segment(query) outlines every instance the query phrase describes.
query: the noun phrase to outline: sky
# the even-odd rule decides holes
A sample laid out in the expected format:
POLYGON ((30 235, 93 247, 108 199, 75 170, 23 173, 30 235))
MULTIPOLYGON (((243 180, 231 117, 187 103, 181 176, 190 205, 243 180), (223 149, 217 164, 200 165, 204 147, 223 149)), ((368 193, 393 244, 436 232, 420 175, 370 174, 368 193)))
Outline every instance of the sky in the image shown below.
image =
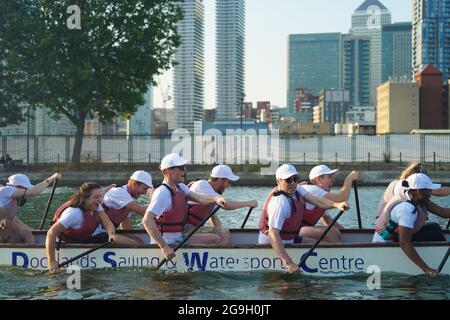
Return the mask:
MULTIPOLYGON (((258 101, 269 101, 275 106, 286 107, 287 73, 287 39, 289 34, 335 32, 348 33, 351 26, 351 15, 365 0, 246 0, 245 88, 246 100, 255 104, 258 101)), ((205 101, 204 108, 209 109, 216 107, 215 50, 215 0, 204 0, 205 12, 205 101)), ((400 22, 411 21, 412 13, 412 0, 380 0, 390 10, 392 17, 392 22, 400 22)), ((162 92, 166 92, 170 84, 172 90, 171 70, 159 78, 162 88, 154 88, 154 107, 162 107, 162 92)), ((172 107, 171 101, 166 106, 172 107)))

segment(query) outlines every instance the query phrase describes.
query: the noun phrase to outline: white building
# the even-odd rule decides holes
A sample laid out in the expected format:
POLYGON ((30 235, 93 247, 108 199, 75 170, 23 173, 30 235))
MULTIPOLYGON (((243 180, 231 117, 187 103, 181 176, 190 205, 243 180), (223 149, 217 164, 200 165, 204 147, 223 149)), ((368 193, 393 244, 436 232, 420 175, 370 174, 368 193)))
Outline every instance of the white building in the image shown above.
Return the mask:
POLYGON ((174 90, 174 105, 177 123, 177 127, 187 129, 193 132, 194 126, 194 121, 203 121, 204 87, 204 9, 203 0, 184 0, 183 5, 184 19, 178 23, 177 29, 181 39, 181 45, 176 49, 175 56, 174 77, 173 76, 174 90))
POLYGON ((216 119, 220 121, 235 120, 240 116, 240 106, 243 102, 244 88, 244 79, 245 75, 244 71, 245 55, 245 0, 216 0, 216 55, 217 59, 216 64, 216 72, 217 108, 216 119))

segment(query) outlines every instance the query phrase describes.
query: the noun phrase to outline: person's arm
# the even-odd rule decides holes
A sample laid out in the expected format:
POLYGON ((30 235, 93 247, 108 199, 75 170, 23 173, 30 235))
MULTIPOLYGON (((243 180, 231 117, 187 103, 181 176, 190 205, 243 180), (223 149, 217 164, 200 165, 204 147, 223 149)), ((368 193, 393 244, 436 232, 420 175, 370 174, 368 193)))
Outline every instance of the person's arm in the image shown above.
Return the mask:
POLYGON ((166 243, 164 239, 161 235, 156 225, 154 218, 155 215, 150 211, 147 211, 145 214, 142 222, 147 232, 153 239, 160 248, 162 252, 166 259, 171 259, 176 256, 172 248, 166 243))
POLYGON ((432 195, 441 197, 448 196, 450 195, 450 187, 441 187, 441 188, 433 190, 432 191, 432 195))
POLYGON ((428 266, 419 255, 416 250, 411 243, 411 239, 414 231, 410 228, 399 226, 399 243, 401 248, 411 261, 415 263, 424 273, 428 275, 433 276, 437 275, 436 271, 428 266))
POLYGON ((304 199, 308 202, 317 206, 324 209, 329 209, 336 208, 340 210, 341 211, 346 211, 349 209, 349 205, 345 202, 334 202, 328 199, 321 197, 316 197, 311 194, 305 194, 304 199))
POLYGON ((133 201, 124 206, 137 214, 142 217, 144 217, 146 210, 146 208, 140 205, 135 201, 133 201))
POLYGON ((288 270, 289 273, 299 272, 300 270, 297 264, 293 262, 293 261, 286 251, 285 247, 280 235, 280 230, 270 227, 269 229, 269 233, 268 235, 273 249, 277 255, 282 261, 285 266, 288 270))
POLYGON ((115 228, 113 224, 109 218, 104 211, 95 211, 95 215, 96 213, 98 217, 100 221, 100 222, 103 226, 107 232, 109 237, 109 241, 113 243, 114 241, 115 243, 115 228))
POLYGON ((258 207, 258 203, 257 200, 241 201, 234 201, 226 199, 227 205, 224 209, 229 211, 248 207, 252 207, 254 208, 258 207))
POLYGON ((46 242, 46 250, 48 261, 48 270, 53 273, 54 272, 58 271, 58 264, 55 259, 55 250, 56 240, 57 236, 63 232, 66 228, 60 222, 56 222, 49 230, 47 233, 46 242))
POLYGON ((432 201, 428 200, 426 203, 427 210, 432 213, 442 218, 450 218, 450 208, 444 208, 438 205, 432 201))
POLYGON ((36 196, 40 194, 52 183, 56 180, 60 180, 62 176, 61 175, 60 173, 55 173, 50 177, 46 179, 40 183, 35 185, 30 189, 26 190, 27 189, 18 189, 13 193, 12 197, 15 198, 20 198, 24 196, 26 193, 26 197, 31 197, 36 196))
POLYGON ((340 191, 338 192, 332 193, 334 192, 328 192, 324 197, 332 201, 337 202, 343 202, 348 200, 352 189, 352 185, 353 181, 358 180, 359 176, 358 172, 356 171, 352 171, 345 179, 342 187, 340 191))
POLYGON ((226 208, 228 207, 228 204, 226 200, 220 197, 208 195, 202 195, 195 192, 191 192, 187 195, 189 199, 198 203, 201 205, 208 205, 214 203, 215 203, 220 206, 226 208))

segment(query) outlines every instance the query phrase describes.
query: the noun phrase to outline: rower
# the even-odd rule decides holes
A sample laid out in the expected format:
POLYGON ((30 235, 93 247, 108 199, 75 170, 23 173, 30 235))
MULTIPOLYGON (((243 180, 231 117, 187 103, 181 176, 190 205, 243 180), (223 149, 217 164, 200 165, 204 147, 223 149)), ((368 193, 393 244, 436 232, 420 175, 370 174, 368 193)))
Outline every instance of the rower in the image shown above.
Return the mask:
MULTIPOLYGON (((203 195, 216 196, 221 196, 227 188, 231 187, 233 183, 239 180, 239 176, 234 175, 230 167, 226 165, 218 165, 213 168, 208 180, 199 180, 189 184, 190 190, 203 195)), ((188 227, 194 227, 198 225, 214 210, 215 206, 214 204, 208 205, 201 205, 192 201, 188 203, 188 227)), ((215 215, 211 217, 210 221, 214 229, 212 234, 217 234, 220 238, 220 244, 229 244, 230 236, 229 229, 223 227, 218 216, 215 215)), ((251 207, 254 208, 258 206, 258 202, 255 200, 241 201, 233 201, 227 200, 227 206, 226 210, 234 210, 247 207, 251 207)))
POLYGON ((103 243, 109 241, 117 244, 130 245, 134 245, 139 244, 135 241, 122 235, 115 234, 115 229, 113 224, 103 210, 101 205, 102 197, 102 193, 99 185, 92 182, 86 182, 74 193, 70 199, 56 210, 54 217, 52 226, 47 233, 46 244, 46 249, 48 260, 48 269, 52 272, 58 271, 58 264, 55 258, 55 248, 57 237, 61 241, 67 243, 103 243))
MULTIPOLYGON (((402 186, 407 191, 402 195, 398 195, 392 198, 386 205, 383 211, 377 220, 376 229, 373 238, 373 242, 398 242, 400 246, 409 259, 415 263, 425 274, 432 276, 438 275, 436 271, 427 265, 425 261, 421 258, 414 247, 411 242, 418 241, 446 241, 445 236, 437 223, 426 223, 428 218, 427 212, 421 208, 430 198, 433 190, 441 188, 441 184, 434 184, 427 175, 420 173, 411 175, 408 179, 403 180, 402 186)), ((446 218, 450 218, 450 211, 440 217, 446 218)))
MULTIPOLYGON (((203 205, 216 204, 226 208, 228 203, 222 198, 217 196, 201 195, 192 191, 183 183, 186 175, 186 165, 189 161, 182 158, 175 152, 164 157, 161 162, 160 168, 164 178, 163 183, 153 191, 150 202, 143 220, 144 227, 152 238, 152 243, 156 243, 162 250, 164 255, 167 259, 171 259, 174 255, 173 251, 167 244, 175 244, 183 241, 183 235, 187 222, 187 201, 191 200, 203 205)), ((219 243, 221 238, 216 235, 200 234, 194 234, 189 239, 188 244, 198 244, 219 243)))
MULTIPOLYGON (((320 165, 313 168, 309 173, 310 184, 301 185, 307 192, 317 197, 323 197, 335 202, 341 202, 348 201, 352 187, 352 183, 359 178, 358 172, 352 171, 345 179, 342 187, 340 191, 334 193, 330 191, 335 182, 335 179, 338 169, 331 169, 325 165, 320 165)), ((303 226, 300 232, 300 235, 308 238, 319 239, 328 225, 333 221, 333 217, 324 209, 307 202, 303 219, 303 226), (326 227, 316 226, 320 219, 326 227)), ((341 242, 341 233, 339 229, 343 229, 342 225, 336 223, 327 234, 323 240, 325 242, 331 242, 336 243, 341 242)))
POLYGON ((131 221, 131 212, 134 212, 142 217, 145 215, 146 207, 139 204, 136 200, 141 196, 147 194, 149 189, 153 188, 151 175, 147 172, 143 171, 135 171, 130 177, 126 185, 119 187, 106 188, 108 190, 104 193, 102 205, 105 212, 112 222, 117 230, 117 228, 124 230, 132 230, 133 228, 131 221))
POLYGON ((32 229, 21 221, 17 216, 18 208, 24 206, 28 198, 37 196, 43 192, 50 184, 56 180, 61 179, 61 173, 54 173, 53 175, 33 187, 29 178, 24 174, 15 174, 9 177, 6 186, 0 187, 0 243, 24 243, 33 244, 35 243, 35 239, 32 233, 32 229))
MULTIPOLYGON (((384 210, 386 205, 391 199, 397 195, 403 195, 405 191, 402 185, 402 181, 408 178, 412 175, 418 173, 424 174, 428 176, 428 172, 424 166, 421 162, 414 161, 402 172, 399 178, 394 180, 389 184, 380 200, 379 206, 376 213, 376 218, 378 218, 384 210)), ((441 207, 434 202, 430 200, 428 200, 423 209, 425 209, 439 216, 446 213, 444 212, 450 209, 445 209, 441 207)), ((449 196, 450 194, 450 187, 442 187, 432 191, 432 195, 440 197, 449 196)))
POLYGON ((270 244, 277 255, 282 261, 289 273, 300 272, 299 266, 291 259, 284 246, 285 244, 302 243, 314 243, 314 239, 300 236, 300 231, 303 225, 303 219, 305 208, 305 200, 325 209, 336 208, 345 212, 349 208, 346 202, 337 203, 322 197, 316 197, 308 193, 303 187, 298 185, 300 181, 300 177, 294 166, 288 164, 284 164, 277 169, 276 174, 277 187, 273 189, 265 201, 259 226, 260 231, 258 241, 259 244, 270 244))

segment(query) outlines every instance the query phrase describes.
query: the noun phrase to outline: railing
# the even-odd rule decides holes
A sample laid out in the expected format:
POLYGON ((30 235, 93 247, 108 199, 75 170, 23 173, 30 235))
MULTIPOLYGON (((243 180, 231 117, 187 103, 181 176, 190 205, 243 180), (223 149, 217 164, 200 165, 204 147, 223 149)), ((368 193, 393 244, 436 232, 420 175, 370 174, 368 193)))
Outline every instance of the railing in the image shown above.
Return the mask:
MULTIPOLYGON (((194 157, 194 149, 199 147, 202 153, 208 147, 215 150, 216 155, 220 158, 217 162, 226 162, 230 154, 238 154, 243 148, 245 163, 267 163, 275 156, 282 162, 298 164, 335 163, 365 163, 369 165, 373 163, 406 163, 416 159, 426 163, 450 163, 450 134, 404 135, 391 134, 389 135, 338 135, 294 136, 278 138, 270 137, 267 147, 260 140, 249 142, 242 148, 236 143, 230 144, 228 139, 216 139, 213 149, 210 142, 194 140, 190 145, 193 163, 211 163, 210 156, 207 161, 204 155, 194 157), (278 143, 273 144, 276 138, 278 143)), ((80 162, 87 163, 99 162, 112 163, 158 163, 167 153, 178 152, 180 141, 171 139, 171 137, 149 136, 85 136, 83 142, 80 162)), ((8 154, 15 161, 23 161, 23 165, 66 163, 70 162, 75 136, 28 136, 10 135, 0 137, 0 157, 8 154)))

